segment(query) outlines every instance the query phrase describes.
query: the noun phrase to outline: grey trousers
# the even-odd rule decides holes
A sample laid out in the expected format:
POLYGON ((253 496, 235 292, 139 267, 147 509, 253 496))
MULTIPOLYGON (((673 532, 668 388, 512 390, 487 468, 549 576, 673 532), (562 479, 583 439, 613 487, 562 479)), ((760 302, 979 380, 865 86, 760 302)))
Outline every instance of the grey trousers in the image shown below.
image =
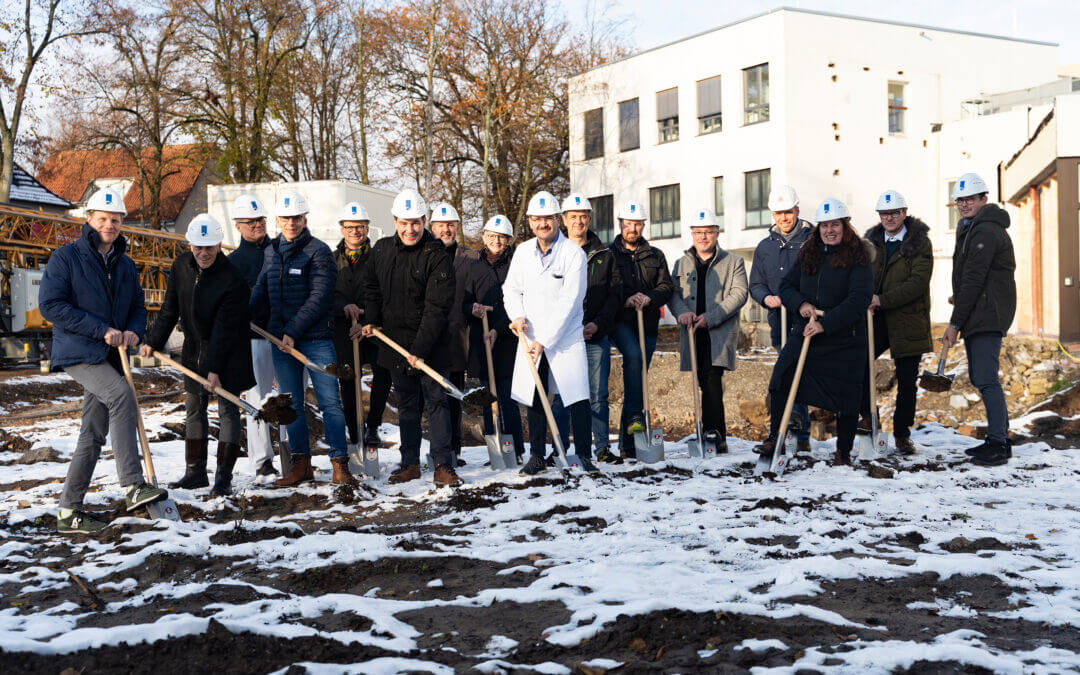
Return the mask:
POLYGON ((76 509, 80 507, 92 479, 94 470, 107 434, 110 438, 120 484, 126 486, 144 482, 137 439, 136 422, 137 409, 134 395, 123 376, 107 362, 95 364, 82 364, 67 366, 63 369, 84 389, 82 420, 80 432, 58 505, 62 508, 76 509))
MULTIPOLYGON (((209 434, 207 411, 210 393, 200 384, 185 376, 184 383, 186 416, 185 425, 185 438, 190 439, 207 439, 209 434)), ((239 409, 236 405, 218 396, 218 407, 220 426, 217 442, 239 444, 241 435, 241 425, 239 409)))
POLYGON ((1003 337, 997 333, 980 333, 965 337, 964 341, 969 367, 969 377, 973 386, 977 388, 981 396, 987 416, 987 439, 1005 443, 1008 437, 1008 410, 1004 393, 998 377, 1000 350, 1003 337))

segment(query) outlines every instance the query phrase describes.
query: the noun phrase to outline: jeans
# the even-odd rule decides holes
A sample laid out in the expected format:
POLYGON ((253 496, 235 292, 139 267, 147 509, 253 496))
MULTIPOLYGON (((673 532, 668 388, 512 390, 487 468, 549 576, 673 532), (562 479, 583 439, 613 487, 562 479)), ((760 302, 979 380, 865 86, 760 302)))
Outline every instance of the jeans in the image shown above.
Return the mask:
MULTIPOLYGON (((590 397, 589 406, 591 413, 592 442, 598 452, 609 447, 610 424, 609 419, 609 380, 611 359, 610 350, 610 340, 606 336, 595 343, 586 343, 590 397)), ((568 446, 569 440, 570 414, 563 405, 560 396, 556 396, 552 405, 553 412, 564 446, 568 446)))
POLYGON ((120 484, 126 487, 143 481, 140 453, 136 439, 136 417, 138 413, 134 394, 124 378, 108 360, 97 364, 79 364, 67 366, 63 369, 84 389, 84 396, 81 428, 59 502, 59 508, 76 509, 80 507, 90 484, 96 464, 107 435, 111 433, 111 443, 120 484))
MULTIPOLYGON (((184 381, 186 420, 185 421, 185 438, 202 440, 209 438, 209 429, 207 411, 210 394, 202 385, 185 375, 184 381)), ((218 395, 219 430, 217 442, 239 444, 241 435, 240 411, 236 405, 218 395)))
POLYGON ((422 409, 420 403, 421 391, 428 416, 430 453, 435 464, 454 467, 454 458, 451 447, 451 424, 446 391, 431 378, 410 368, 410 372, 393 372, 391 376, 393 387, 397 397, 401 442, 401 467, 419 465, 420 457, 422 409))
MULTIPOLYGON (((271 351, 273 347, 269 341, 264 339, 250 339, 253 369, 256 385, 242 394, 243 399, 257 408, 261 405, 263 399, 273 391, 274 379, 273 359, 271 351)), ((274 452, 268 423, 249 415, 246 420, 247 438, 247 448, 253 471, 272 460, 274 452)))
MULTIPOLYGON (((575 451, 577 455, 588 458, 592 456, 591 446, 592 434, 592 419, 588 401, 582 400, 570 405, 568 409, 563 406, 560 394, 556 395, 552 404, 552 412, 558 429, 551 432, 558 433, 565 452, 569 450, 569 435, 565 427, 565 418, 569 417, 574 431, 575 451)), ((527 410, 527 420, 529 425, 531 454, 543 457, 545 452, 548 424, 541 400, 539 391, 534 391, 533 403, 527 410)), ((537 368, 542 382, 548 381, 550 368, 545 354, 541 359, 537 368)))
MULTIPOLYGON (((520 457, 524 455, 524 441, 519 404, 513 400, 511 395, 512 377, 496 380, 496 386, 498 394, 498 401, 501 425, 500 430, 504 434, 509 433, 513 439, 516 454, 520 457)), ((482 412, 483 431, 486 436, 494 434, 494 420, 490 405, 483 405, 482 412)))
POLYGON ((611 336, 617 348, 622 355, 624 398, 620 421, 620 447, 633 451, 633 442, 626 430, 631 420, 643 414, 642 368, 650 363, 657 341, 657 335, 645 335, 645 344, 646 354, 643 362, 637 330, 626 324, 617 323, 611 336))
POLYGON ((1009 426, 1008 411, 1005 396, 998 377, 999 361, 1002 336, 997 333, 981 333, 963 337, 969 365, 969 377, 972 384, 980 391, 987 417, 987 439, 1003 443, 1007 443, 1009 426))
MULTIPOLYGON (((291 455, 310 455, 309 434, 305 408, 304 365, 292 356, 275 348, 272 352, 274 367, 280 390, 292 397, 293 408, 297 415, 297 420, 286 427, 291 455)), ((346 456, 345 420, 338 388, 338 378, 324 373, 310 371, 309 375, 323 419, 325 439, 330 448, 329 455, 332 459, 346 456)), ((294 347, 315 364, 322 365, 337 362, 332 340, 313 340, 296 343, 294 347)))

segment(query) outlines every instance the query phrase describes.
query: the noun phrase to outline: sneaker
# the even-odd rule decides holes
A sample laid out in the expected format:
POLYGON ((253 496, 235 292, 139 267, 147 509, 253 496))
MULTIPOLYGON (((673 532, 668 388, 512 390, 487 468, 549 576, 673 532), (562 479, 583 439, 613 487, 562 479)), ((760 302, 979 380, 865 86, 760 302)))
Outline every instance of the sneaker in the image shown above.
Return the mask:
POLYGON ((542 456, 533 454, 523 468, 518 472, 522 475, 535 475, 545 471, 548 468, 545 460, 542 456))
POLYGON ((897 451, 906 456, 911 456, 917 454, 917 446, 911 441, 910 437, 894 437, 895 444, 897 451))
POLYGON ((131 511, 144 505, 162 500, 168 496, 168 492, 164 489, 155 487, 147 483, 143 482, 132 485, 128 490, 125 497, 126 510, 131 511))
POLYGON ((627 433, 631 435, 638 433, 644 433, 646 430, 644 423, 644 419, 641 417, 635 417, 631 419, 627 428, 627 433))
POLYGON ((580 465, 583 470, 589 474, 593 475, 601 473, 597 466, 592 462, 591 458, 583 456, 579 456, 580 465))
POLYGON ((971 461, 978 466, 993 467, 1007 464, 1010 456, 1008 444, 992 440, 987 442, 986 447, 980 452, 974 455, 971 461))
POLYGON ((109 527, 109 523, 102 521, 87 513, 79 510, 72 510, 71 514, 66 517, 57 516, 57 533, 72 533, 93 534, 101 531, 109 527))

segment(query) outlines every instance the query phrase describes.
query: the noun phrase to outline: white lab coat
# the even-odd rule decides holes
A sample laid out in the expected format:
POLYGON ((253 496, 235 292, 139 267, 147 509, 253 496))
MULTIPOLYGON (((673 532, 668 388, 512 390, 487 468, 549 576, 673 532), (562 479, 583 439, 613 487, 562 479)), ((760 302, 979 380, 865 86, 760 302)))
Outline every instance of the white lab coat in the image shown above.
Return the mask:
MULTIPOLYGON (((528 326, 526 334, 530 341, 539 341, 550 366, 550 378, 546 384, 549 394, 559 393, 565 406, 589 398, 588 367, 583 332, 583 307, 587 284, 586 256, 582 249, 560 232, 545 256, 541 254, 535 238, 520 244, 514 253, 503 289, 504 306, 510 320, 525 316, 528 326)), ((532 405, 535 388, 526 353, 520 344, 516 356, 511 391, 513 399, 526 405, 532 405)))

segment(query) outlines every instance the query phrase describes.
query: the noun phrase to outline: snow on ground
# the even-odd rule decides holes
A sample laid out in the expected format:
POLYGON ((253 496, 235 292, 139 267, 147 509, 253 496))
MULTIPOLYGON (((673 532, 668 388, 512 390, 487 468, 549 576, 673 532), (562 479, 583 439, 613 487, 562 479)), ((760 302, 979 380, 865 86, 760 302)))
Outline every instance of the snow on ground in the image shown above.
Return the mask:
MULTIPOLYGON (((33 655, 93 654, 99 666, 143 641, 186 646, 185 636, 244 635, 246 640, 288 641, 292 651, 248 663, 254 670, 283 672, 293 662, 312 673, 481 670, 567 672, 580 665, 597 673, 624 663, 686 671, 736 667, 887 672, 930 661, 948 669, 977 666, 998 672, 1062 672, 1080 669, 1080 520, 1076 450, 1055 451, 1042 444, 1019 445, 1009 466, 987 470, 964 462, 963 449, 976 442, 939 425, 926 425, 913 437, 925 450, 914 458, 888 458, 895 478, 872 478, 865 468, 830 467, 834 443, 816 443, 812 458, 798 458, 781 482, 753 478, 751 443, 732 438, 730 454, 711 461, 690 459, 682 442, 668 443, 668 460, 658 465, 604 465, 605 476, 562 483, 554 470, 536 480, 483 468, 485 448, 467 448, 464 490, 433 489, 429 477, 400 487, 385 483, 397 450, 382 450, 383 478, 351 494, 328 485, 329 459, 315 456, 318 483, 293 491, 254 485, 245 459, 238 462, 235 499, 210 501, 205 490, 172 490, 187 522, 176 524, 121 517, 108 537, 62 537, 51 529, 66 463, 9 464, 0 470, 0 647, 30 670, 59 661, 34 661, 33 655), (72 584, 68 569, 96 587, 107 606, 97 612, 72 584)), ((38 424, 26 437, 71 457, 78 421, 63 419, 38 424)), ((87 504, 107 510, 120 496, 112 460, 102 460, 87 504)), ((169 480, 183 472, 183 443, 171 440, 152 445, 158 476, 169 480)), ((145 416, 151 438, 168 417, 161 406, 145 416)), ((384 440, 397 440, 397 429, 384 424, 384 440)))

